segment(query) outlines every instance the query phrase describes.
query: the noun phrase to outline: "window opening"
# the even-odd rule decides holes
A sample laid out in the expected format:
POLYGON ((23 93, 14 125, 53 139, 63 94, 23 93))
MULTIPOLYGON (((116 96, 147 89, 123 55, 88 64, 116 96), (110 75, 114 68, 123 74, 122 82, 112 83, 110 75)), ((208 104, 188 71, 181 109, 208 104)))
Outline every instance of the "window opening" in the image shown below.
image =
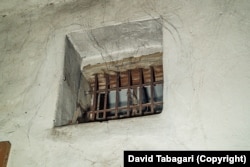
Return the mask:
POLYGON ((158 81, 159 71, 162 76, 162 67, 158 68, 162 63, 163 50, 162 43, 163 34, 162 31, 162 19, 156 19, 144 20, 106 26, 84 31, 75 31, 66 35, 63 79, 60 88, 56 109, 56 113, 54 123, 55 127, 79 123, 104 120, 137 116, 160 113, 162 109, 162 89, 163 77, 158 81))
POLYGON ((91 91, 89 92, 92 97, 90 111, 83 115, 85 118, 80 120, 95 121, 100 121, 114 119, 124 118, 147 115, 160 113, 163 108, 163 69, 161 64, 156 66, 151 66, 147 68, 139 68, 131 69, 124 71, 113 72, 113 74, 101 73, 97 73, 92 76, 90 83, 91 91))

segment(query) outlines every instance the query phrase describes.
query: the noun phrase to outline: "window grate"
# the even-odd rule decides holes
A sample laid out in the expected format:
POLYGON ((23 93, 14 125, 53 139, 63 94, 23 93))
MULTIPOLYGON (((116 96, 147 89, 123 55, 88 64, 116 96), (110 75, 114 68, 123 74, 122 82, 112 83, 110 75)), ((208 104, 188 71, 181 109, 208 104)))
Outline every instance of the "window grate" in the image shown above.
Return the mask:
POLYGON ((147 115, 161 113, 163 106, 163 72, 162 65, 157 66, 151 66, 148 68, 143 68, 131 69, 126 71, 120 72, 114 72, 107 74, 94 74, 90 82, 90 85, 92 89, 89 93, 91 93, 92 97, 92 101, 90 111, 86 115, 86 120, 91 121, 100 121, 114 119, 124 118, 147 115))

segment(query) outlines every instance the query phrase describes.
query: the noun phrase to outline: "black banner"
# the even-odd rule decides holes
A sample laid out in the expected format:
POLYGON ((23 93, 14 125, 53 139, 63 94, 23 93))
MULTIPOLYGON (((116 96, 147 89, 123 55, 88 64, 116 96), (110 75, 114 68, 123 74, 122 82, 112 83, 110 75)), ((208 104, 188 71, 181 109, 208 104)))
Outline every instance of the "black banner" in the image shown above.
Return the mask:
POLYGON ((250 161, 249 157, 250 151, 124 151, 124 167, 153 167, 157 166, 164 167, 193 167, 200 166, 198 167, 209 166, 232 167, 250 166, 250 161))

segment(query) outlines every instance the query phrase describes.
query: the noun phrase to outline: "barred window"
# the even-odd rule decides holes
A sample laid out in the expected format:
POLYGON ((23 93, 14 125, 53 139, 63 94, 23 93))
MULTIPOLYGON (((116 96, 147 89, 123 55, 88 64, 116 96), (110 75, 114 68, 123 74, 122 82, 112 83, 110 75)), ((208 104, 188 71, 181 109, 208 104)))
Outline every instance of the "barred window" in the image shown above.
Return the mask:
POLYGON ((119 72, 113 72, 113 74, 96 74, 92 75, 90 82, 91 91, 89 92, 92 98, 90 110, 83 116, 85 116, 84 120, 91 121, 100 121, 114 119, 124 118, 147 115, 161 113, 163 106, 163 69, 161 64, 157 66, 151 66, 147 68, 140 68, 130 69, 125 71, 119 72))

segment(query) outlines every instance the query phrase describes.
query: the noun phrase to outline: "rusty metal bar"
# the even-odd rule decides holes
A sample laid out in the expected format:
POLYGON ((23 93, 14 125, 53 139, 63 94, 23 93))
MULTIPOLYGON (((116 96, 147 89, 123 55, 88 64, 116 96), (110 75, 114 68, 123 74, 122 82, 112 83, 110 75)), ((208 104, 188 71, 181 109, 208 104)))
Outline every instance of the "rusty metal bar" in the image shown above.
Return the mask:
POLYGON ((141 115, 142 113, 142 102, 143 104, 142 97, 142 91, 143 77, 143 72, 141 67, 139 70, 139 85, 140 83, 139 90, 139 113, 137 114, 141 115))
POLYGON ((127 116, 131 115, 130 114, 130 109, 131 95, 131 89, 130 91, 131 87, 131 70, 129 70, 127 71, 128 83, 128 87, 127 91, 128 89, 127 94, 127 116))
MULTIPOLYGON (((141 85, 139 84, 134 84, 136 85, 132 85, 130 86, 131 90, 133 88, 137 88, 141 85)), ((153 85, 158 84, 163 84, 163 81, 157 81, 153 82, 153 85)), ((107 90, 109 91, 107 92, 111 91, 115 91, 116 89, 116 87, 112 88, 108 88, 107 90)), ((104 91, 107 89, 99 89, 95 92, 99 93, 104 91)), ((125 89, 129 88, 126 86, 122 86, 124 87, 119 87, 119 89, 125 89)), ((146 86, 151 85, 150 83, 148 84, 142 84, 142 86, 146 86)), ((88 93, 92 93, 92 91, 88 91, 88 93)))
POLYGON ((93 101, 94 99, 93 104, 93 111, 95 111, 97 106, 97 97, 98 93, 97 95, 98 87, 98 76, 99 75, 95 74, 95 80, 94 93, 94 97, 93 101))
MULTIPOLYGON (((106 73, 105 76, 105 84, 106 82, 105 87, 105 97, 104 102, 105 100, 104 105, 104 112, 107 108, 108 100, 108 96, 109 82, 109 77, 106 73)), ((106 119, 106 112, 103 113, 103 118, 106 119)))
MULTIPOLYGON (((103 112, 114 111, 117 109, 115 108, 110 108, 112 109, 100 110, 97 112, 103 112)), ((145 103, 141 105, 143 106, 141 107, 151 106, 151 103, 145 103)), ((164 103, 162 102, 156 102, 153 104, 158 105, 160 105, 164 103)), ((130 106, 130 108, 135 108, 139 107, 139 104, 137 105, 130 106)), ((127 106, 122 106, 124 107, 118 107, 118 109, 127 109, 127 106)), ((108 117, 111 118, 115 118, 113 117, 108 117)))
MULTIPOLYGON (((109 80, 109 76, 106 74, 104 74, 105 78, 105 86, 104 99, 104 104, 103 109, 100 109, 99 107, 98 111, 95 112, 97 112, 96 117, 97 120, 105 120, 106 118, 106 112, 108 101, 108 94, 109 80), (102 117, 100 119, 99 114, 102 113, 103 113, 102 117)), ((103 95, 98 92, 98 91, 96 92, 100 94, 97 95, 99 96, 103 95)), ((103 100, 103 99, 98 98, 101 100, 103 100)), ((103 91, 100 92, 103 93, 103 91)), ((101 103, 101 101, 98 102, 101 103)))
POLYGON ((154 69, 151 65, 150 67, 150 73, 151 79, 150 88, 151 94, 150 92, 151 96, 150 102, 151 104, 151 113, 154 113, 154 79, 155 81, 154 73, 154 69))
POLYGON ((118 71, 116 74, 116 95, 115 110, 115 118, 119 117, 118 116, 118 111, 119 99, 120 101, 119 97, 119 93, 120 79, 120 74, 118 71))

